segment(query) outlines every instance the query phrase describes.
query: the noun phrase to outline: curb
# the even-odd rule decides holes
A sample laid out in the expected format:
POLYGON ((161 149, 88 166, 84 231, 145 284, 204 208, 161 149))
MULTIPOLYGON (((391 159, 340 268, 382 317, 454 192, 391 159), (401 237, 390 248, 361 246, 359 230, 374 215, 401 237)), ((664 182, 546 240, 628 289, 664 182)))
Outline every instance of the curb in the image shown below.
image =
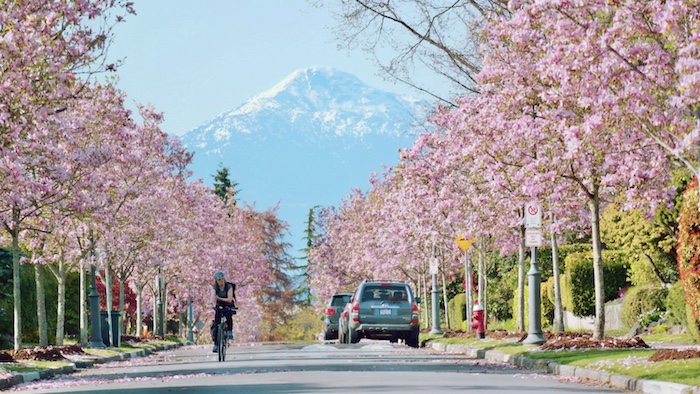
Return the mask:
POLYGON ((22 373, 18 373, 6 378, 0 379, 0 390, 4 390, 16 385, 37 380, 46 379, 61 374, 67 374, 72 373, 79 369, 86 369, 92 367, 96 364, 101 364, 116 361, 121 361, 133 358, 141 357, 145 357, 157 351, 167 350, 192 344, 186 341, 182 343, 154 345, 154 349, 139 349, 134 351, 121 353, 113 356, 91 359, 93 360, 76 361, 62 367, 53 368, 32 372, 22 373))
POLYGON ((524 368, 555 375, 571 377, 597 381, 608 385, 613 388, 651 394, 700 394, 700 387, 668 382, 634 378, 629 376, 587 368, 559 364, 546 360, 529 359, 522 355, 512 355, 492 350, 477 349, 464 345, 458 345, 438 343, 431 343, 432 348, 439 351, 455 353, 463 353, 469 357, 499 362, 506 362, 524 368))

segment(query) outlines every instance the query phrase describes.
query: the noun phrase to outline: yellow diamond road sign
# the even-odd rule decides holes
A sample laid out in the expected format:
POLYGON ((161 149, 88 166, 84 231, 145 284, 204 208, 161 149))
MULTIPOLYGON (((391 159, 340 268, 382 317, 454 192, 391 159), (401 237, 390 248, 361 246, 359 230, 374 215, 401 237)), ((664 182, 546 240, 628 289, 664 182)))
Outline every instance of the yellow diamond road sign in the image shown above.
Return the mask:
POLYGON ((465 252, 469 249, 472 244, 473 244, 474 240, 473 238, 469 239, 465 239, 461 236, 458 236, 455 241, 460 248, 462 250, 465 252))

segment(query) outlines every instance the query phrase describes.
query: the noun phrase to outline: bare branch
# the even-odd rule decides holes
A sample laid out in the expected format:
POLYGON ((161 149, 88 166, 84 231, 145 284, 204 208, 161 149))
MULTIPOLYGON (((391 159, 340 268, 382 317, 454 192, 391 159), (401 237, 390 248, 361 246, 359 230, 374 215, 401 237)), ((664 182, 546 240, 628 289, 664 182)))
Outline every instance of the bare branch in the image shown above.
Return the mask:
POLYGON ((316 7, 329 7, 339 23, 333 29, 340 42, 339 47, 347 49, 360 49, 373 55, 373 59, 387 79, 401 82, 452 106, 456 104, 454 97, 462 97, 468 94, 478 93, 478 87, 474 78, 481 68, 480 44, 477 26, 490 16, 508 14, 507 1, 501 0, 414 0, 397 2, 389 0, 343 0, 332 3, 310 0, 316 7), (445 81, 445 85, 437 86, 426 81, 436 76, 445 81), (452 97, 445 97, 446 87, 452 97))

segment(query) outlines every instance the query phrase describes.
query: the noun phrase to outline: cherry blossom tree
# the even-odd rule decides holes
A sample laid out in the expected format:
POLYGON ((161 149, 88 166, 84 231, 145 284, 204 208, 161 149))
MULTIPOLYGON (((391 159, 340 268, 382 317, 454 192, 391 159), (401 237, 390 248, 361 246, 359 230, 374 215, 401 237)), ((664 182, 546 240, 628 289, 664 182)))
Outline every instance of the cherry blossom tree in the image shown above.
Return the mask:
POLYGON ((0 66, 3 71, 0 83, 0 156, 1 192, 4 205, 0 210, 3 226, 12 240, 14 280, 15 318, 15 348, 19 349, 22 343, 20 314, 19 265, 18 250, 20 233, 26 229, 23 224, 26 219, 34 215, 42 208, 58 202, 64 197, 53 188, 51 184, 60 183, 63 170, 59 164, 49 162, 56 148, 53 143, 56 129, 55 115, 65 110, 64 101, 81 93, 81 85, 76 83, 76 72, 91 72, 96 69, 91 67, 106 48, 109 27, 114 23, 112 12, 131 12, 131 3, 119 1, 28 1, 5 3, 0 13, 0 20, 7 21, 0 32, 0 66), (93 30, 83 23, 88 19, 105 20, 104 29, 93 30))
MULTIPOLYGON (((521 157, 529 159, 518 173, 521 180, 530 179, 532 185, 544 184, 553 177, 558 177, 564 193, 583 199, 588 206, 593 244, 596 297, 596 320, 594 337, 601 338, 604 334, 604 302, 599 222, 602 203, 623 198, 626 203, 645 201, 653 205, 663 200, 668 167, 668 160, 661 150, 637 127, 636 116, 644 115, 643 111, 625 112, 632 104, 642 106, 645 98, 612 88, 638 80, 600 38, 606 35, 610 16, 616 15, 613 6, 596 2, 584 5, 554 2, 541 2, 533 5, 522 5, 509 20, 500 20, 489 27, 488 51, 479 81, 482 85, 481 101, 485 102, 479 116, 494 122, 493 133, 508 133, 493 139, 505 138, 531 148, 521 152, 521 157), (496 128, 507 123, 507 128, 496 128)), ((546 191, 530 190, 536 196, 546 191)))

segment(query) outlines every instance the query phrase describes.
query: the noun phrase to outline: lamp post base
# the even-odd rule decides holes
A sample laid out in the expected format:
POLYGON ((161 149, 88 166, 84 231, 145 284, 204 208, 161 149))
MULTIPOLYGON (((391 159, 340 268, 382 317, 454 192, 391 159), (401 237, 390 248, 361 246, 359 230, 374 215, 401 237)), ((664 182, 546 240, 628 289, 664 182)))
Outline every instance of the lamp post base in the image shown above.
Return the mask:
POLYGON ((547 341, 542 334, 543 333, 528 333, 528 335, 523 341, 523 343, 528 344, 538 344, 538 345, 546 343, 547 341))
POLYGON ((106 348, 106 347, 103 342, 100 341, 100 342, 91 341, 88 345, 88 348, 106 348))

